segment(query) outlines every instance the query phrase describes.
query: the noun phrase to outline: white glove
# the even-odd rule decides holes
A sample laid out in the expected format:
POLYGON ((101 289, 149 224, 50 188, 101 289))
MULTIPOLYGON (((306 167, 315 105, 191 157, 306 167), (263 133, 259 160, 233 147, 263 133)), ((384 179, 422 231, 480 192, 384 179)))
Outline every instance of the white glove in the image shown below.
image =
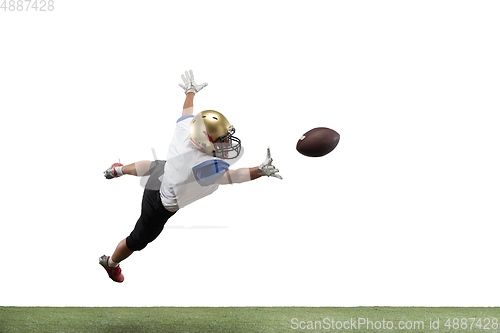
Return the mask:
POLYGON ((278 174, 279 170, 275 168, 272 164, 273 159, 271 158, 270 149, 268 146, 267 151, 267 155, 265 161, 259 166, 258 171, 262 176, 268 176, 275 177, 280 179, 284 179, 278 174))
POLYGON ((204 83, 200 85, 197 85, 194 81, 194 76, 192 70, 190 70, 189 73, 186 70, 185 75, 181 75, 182 81, 183 79, 184 84, 179 84, 180 87, 183 88, 186 94, 191 92, 196 93, 208 85, 208 83, 204 83))

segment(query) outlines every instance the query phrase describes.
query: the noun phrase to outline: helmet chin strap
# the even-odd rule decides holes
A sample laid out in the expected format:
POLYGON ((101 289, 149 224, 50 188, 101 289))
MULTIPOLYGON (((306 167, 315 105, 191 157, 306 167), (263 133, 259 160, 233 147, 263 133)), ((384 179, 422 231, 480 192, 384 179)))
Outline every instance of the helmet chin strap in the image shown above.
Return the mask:
POLYGON ((222 156, 217 156, 217 152, 214 150, 212 153, 213 157, 216 157, 224 159, 224 158, 228 158, 229 156, 229 154, 228 153, 224 153, 224 152, 223 150, 221 155, 224 155, 222 156))

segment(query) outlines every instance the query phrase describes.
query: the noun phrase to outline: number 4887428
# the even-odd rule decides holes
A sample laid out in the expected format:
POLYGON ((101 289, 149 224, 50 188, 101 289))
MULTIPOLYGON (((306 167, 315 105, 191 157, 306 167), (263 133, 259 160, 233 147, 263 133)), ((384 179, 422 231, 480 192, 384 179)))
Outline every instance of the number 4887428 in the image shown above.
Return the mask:
POLYGON ((54 11, 54 0, 3 0, 0 6, 0 10, 7 11, 54 11))
POLYGON ((444 326, 451 330, 457 330, 459 329, 464 330, 468 329, 470 330, 474 329, 485 330, 494 330, 495 333, 500 326, 499 323, 498 318, 492 318, 494 319, 486 318, 448 318, 444 326))

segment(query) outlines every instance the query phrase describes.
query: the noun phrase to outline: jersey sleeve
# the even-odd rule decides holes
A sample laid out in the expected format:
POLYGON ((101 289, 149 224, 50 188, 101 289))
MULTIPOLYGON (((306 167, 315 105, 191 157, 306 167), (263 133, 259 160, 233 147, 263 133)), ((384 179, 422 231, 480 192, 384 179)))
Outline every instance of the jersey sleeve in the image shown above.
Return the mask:
POLYGON ((187 116, 183 116, 178 119, 176 123, 178 123, 187 119, 194 118, 194 115, 185 115, 187 116))
POLYGON ((223 160, 217 159, 206 161, 192 168, 194 176, 198 183, 202 186, 206 186, 213 185, 218 178, 224 175, 224 174, 229 168, 229 164, 223 160))

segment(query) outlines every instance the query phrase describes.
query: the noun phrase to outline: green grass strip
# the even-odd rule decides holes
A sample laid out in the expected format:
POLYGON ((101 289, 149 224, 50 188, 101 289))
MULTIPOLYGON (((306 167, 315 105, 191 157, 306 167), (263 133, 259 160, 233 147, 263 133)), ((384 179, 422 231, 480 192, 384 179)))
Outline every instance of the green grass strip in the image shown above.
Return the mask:
POLYGON ((455 332, 500 332, 500 308, 418 307, 352 307, 348 308, 330 307, 151 307, 143 308, 123 307, 0 307, 0 333, 23 332, 51 333, 58 332, 97 332, 101 333, 114 332, 120 333, 129 332, 270 332, 455 332))

